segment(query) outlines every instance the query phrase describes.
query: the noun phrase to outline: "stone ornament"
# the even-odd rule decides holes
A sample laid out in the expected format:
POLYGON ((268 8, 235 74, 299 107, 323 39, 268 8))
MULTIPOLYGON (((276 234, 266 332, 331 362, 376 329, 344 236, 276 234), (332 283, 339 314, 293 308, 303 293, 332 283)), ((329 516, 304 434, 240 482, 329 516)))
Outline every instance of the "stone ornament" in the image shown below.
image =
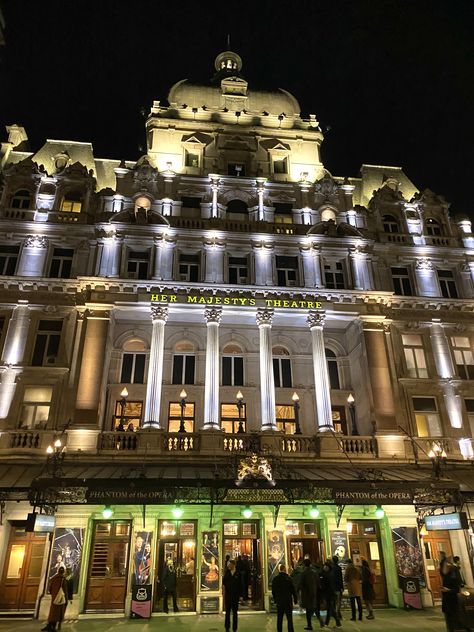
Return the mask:
POLYGON ((416 270, 428 271, 432 271, 436 268, 435 267, 432 261, 428 259, 424 258, 422 259, 416 259, 416 263, 415 266, 416 270))
POLYGON ((317 327, 323 327, 325 322, 326 314, 323 312, 310 311, 307 318, 307 322, 310 328, 317 327))
POLYGON ((207 324, 214 323, 219 324, 222 316, 222 308, 218 308, 212 307, 210 308, 206 308, 204 313, 207 324))
POLYGON ((24 246, 31 248, 47 248, 48 242, 47 238, 43 236, 35 235, 28 235, 25 239, 24 246))
POLYGON ((151 317, 153 321, 162 321, 166 323, 169 314, 167 306, 155 306, 151 307, 151 317))
POLYGON ((261 308, 257 308, 256 320, 258 327, 265 326, 271 326, 273 321, 274 315, 274 311, 271 309, 261 308))

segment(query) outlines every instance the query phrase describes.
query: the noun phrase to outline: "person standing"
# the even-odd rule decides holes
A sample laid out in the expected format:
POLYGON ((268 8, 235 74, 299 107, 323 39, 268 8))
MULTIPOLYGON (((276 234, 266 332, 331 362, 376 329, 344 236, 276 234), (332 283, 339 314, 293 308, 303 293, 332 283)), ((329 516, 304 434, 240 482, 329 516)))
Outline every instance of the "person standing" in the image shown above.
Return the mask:
POLYGON ((347 559, 347 568, 345 573, 344 580, 347 586, 349 595, 352 614, 351 621, 356 621, 356 602, 357 604, 359 622, 362 620, 362 597, 361 574, 358 568, 353 563, 352 559, 347 559))
POLYGON ((362 596, 366 607, 368 611, 367 619, 374 619, 373 608, 373 602, 375 598, 375 592, 373 587, 375 583, 375 576, 372 572, 369 566, 368 561, 364 559, 362 562, 362 567, 361 571, 362 579, 362 596))
POLYGON ((222 582, 224 591, 225 617, 225 628, 226 632, 229 632, 230 628, 230 616, 232 611, 232 628, 233 632, 236 632, 238 628, 238 613, 239 601, 241 594, 242 585, 241 580, 241 576, 237 570, 235 561, 231 560, 228 563, 222 582))
POLYGON ((310 559, 304 559, 303 563, 304 569, 300 576, 300 580, 299 584, 300 588, 300 602, 302 607, 305 608, 306 613, 307 625, 304 629, 307 630, 312 630, 312 616, 315 612, 321 627, 323 627, 318 606, 319 602, 319 594, 318 596, 320 585, 319 576, 311 567, 311 563, 310 559))
POLYGON ((286 616, 288 625, 288 632, 294 632, 292 615, 293 605, 297 605, 297 594, 293 583, 286 571, 286 566, 280 563, 279 570, 279 574, 273 578, 272 585, 272 595, 277 607, 277 632, 282 632, 283 617, 286 616))
POLYGON ((53 632, 57 629, 56 626, 58 623, 58 629, 60 629, 64 616, 68 601, 68 585, 65 576, 65 570, 62 565, 58 570, 57 574, 52 577, 49 586, 49 592, 51 595, 51 603, 49 612, 47 625, 42 628, 42 631, 53 632))
POLYGON ((164 591, 163 596, 163 611, 168 614, 168 596, 171 595, 173 600, 173 608, 174 612, 178 612, 177 597, 176 593, 177 583, 177 575, 175 567, 172 559, 169 559, 165 567, 162 578, 164 591))
POLYGON ((343 575, 341 567, 339 565, 339 557, 335 554, 332 559, 333 565, 332 569, 334 577, 335 591, 335 609, 337 612, 339 619, 342 619, 341 606, 342 599, 342 595, 344 588, 343 575))
POLYGON ((325 624, 328 628, 331 617, 334 617, 336 623, 336 627, 341 627, 340 620, 335 605, 336 596, 335 587, 334 575, 332 567, 332 562, 328 559, 324 564, 320 577, 321 585, 321 596, 326 603, 326 612, 327 610, 325 624))
POLYGON ((461 629, 471 632, 471 628, 463 626, 460 621, 460 614, 459 609, 458 596, 461 586, 461 578, 459 573, 459 569, 446 558, 442 575, 442 585, 441 589, 442 601, 442 611, 444 615, 446 624, 447 632, 454 632, 461 629))

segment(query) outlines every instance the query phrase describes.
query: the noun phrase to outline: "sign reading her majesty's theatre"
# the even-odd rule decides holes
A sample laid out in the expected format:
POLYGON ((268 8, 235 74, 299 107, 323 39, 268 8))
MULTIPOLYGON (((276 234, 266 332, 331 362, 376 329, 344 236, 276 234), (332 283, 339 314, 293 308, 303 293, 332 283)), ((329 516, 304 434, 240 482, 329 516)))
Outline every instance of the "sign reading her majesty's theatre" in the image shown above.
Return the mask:
POLYGON ((151 303, 163 303, 228 306, 249 307, 283 308, 292 309, 322 309, 322 301, 306 298, 306 296, 296 295, 289 296, 275 295, 267 295, 262 298, 247 294, 240 293, 236 294, 218 293, 207 294, 201 293, 164 293, 150 293, 150 299, 151 303))

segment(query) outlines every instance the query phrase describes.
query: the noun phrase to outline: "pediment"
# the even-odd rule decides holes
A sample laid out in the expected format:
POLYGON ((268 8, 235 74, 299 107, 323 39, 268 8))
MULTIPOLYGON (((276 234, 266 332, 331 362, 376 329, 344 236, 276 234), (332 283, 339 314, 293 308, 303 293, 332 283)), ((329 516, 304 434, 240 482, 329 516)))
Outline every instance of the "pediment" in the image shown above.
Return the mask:
POLYGON ((132 208, 130 209, 126 209, 114 215, 110 223, 139 224, 160 224, 169 226, 169 223, 164 216, 152 209, 146 210, 141 208, 136 211, 132 208))
POLYGON ((208 145, 212 140, 212 136, 202 133, 199 132, 195 133, 189 134, 182 136, 181 142, 186 143, 193 144, 197 144, 203 146, 208 145))
POLYGON ((38 165, 30 156, 16 163, 12 163, 6 166, 4 170, 5 175, 10 176, 10 175, 21 176, 41 175, 46 173, 45 169, 43 165, 38 165))
POLYGON ((281 141, 278 139, 268 139, 261 142, 260 146, 268 151, 286 151, 284 152, 290 151, 290 145, 281 141))

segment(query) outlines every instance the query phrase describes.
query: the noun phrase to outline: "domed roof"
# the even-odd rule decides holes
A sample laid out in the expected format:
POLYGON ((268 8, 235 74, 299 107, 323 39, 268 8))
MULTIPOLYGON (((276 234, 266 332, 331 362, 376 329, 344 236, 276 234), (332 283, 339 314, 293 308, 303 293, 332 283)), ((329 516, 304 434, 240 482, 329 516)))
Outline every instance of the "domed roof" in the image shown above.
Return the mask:
POLYGON ((272 91, 247 89, 248 84, 241 76, 242 61, 239 55, 231 51, 224 51, 216 57, 214 66, 217 72, 213 79, 213 83, 201 84, 184 79, 173 85, 168 93, 168 101, 171 107, 181 107, 186 104, 189 108, 205 108, 215 110, 221 109, 225 106, 224 95, 232 93, 246 98, 241 108, 249 112, 278 115, 283 114, 287 117, 300 116, 300 105, 294 96, 282 88, 272 91))

